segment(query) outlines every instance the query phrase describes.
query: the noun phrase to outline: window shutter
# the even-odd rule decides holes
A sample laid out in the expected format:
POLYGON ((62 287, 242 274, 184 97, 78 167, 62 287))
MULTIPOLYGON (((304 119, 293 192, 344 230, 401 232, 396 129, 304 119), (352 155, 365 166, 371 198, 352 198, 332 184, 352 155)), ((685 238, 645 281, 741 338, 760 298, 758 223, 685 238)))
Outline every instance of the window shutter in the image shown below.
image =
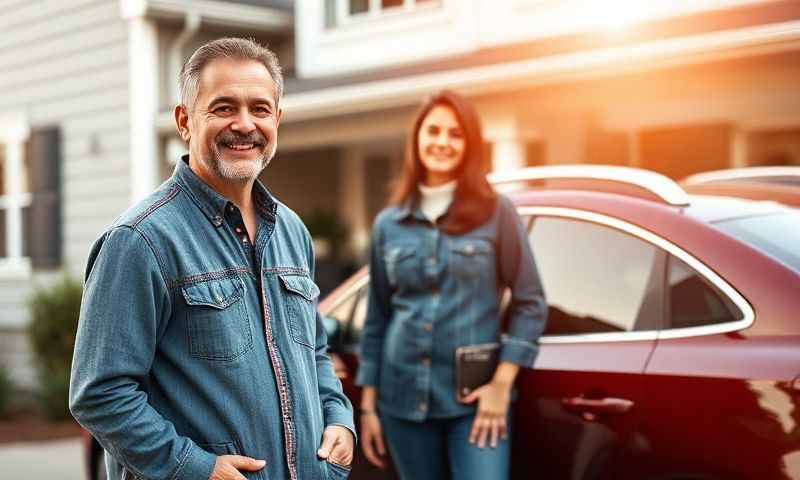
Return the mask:
POLYGON ((48 127, 31 129, 27 151, 32 201, 28 218, 27 233, 28 250, 33 268, 52 268, 60 266, 62 245, 61 197, 61 152, 60 131, 58 127, 48 127))

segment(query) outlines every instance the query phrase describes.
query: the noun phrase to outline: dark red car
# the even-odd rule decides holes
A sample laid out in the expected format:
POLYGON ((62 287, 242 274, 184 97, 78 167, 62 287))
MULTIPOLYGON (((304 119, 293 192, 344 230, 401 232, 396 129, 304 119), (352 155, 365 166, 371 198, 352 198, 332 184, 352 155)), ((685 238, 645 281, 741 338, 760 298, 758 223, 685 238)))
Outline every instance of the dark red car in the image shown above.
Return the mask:
MULTIPOLYGON (((535 369, 521 372, 514 410, 512 477, 522 479, 800 479, 800 211, 777 203, 718 196, 690 195, 674 181, 655 173, 623 167, 537 167, 492 178, 499 186, 512 185, 511 196, 530 232, 530 239, 549 304, 549 318, 535 369)), ((358 363, 357 346, 366 311, 367 273, 364 268, 321 302, 320 311, 327 316, 346 391, 357 405, 360 391, 351 383, 358 363)), ((352 479, 387 478, 387 472, 376 470, 357 457, 352 479)))
POLYGON ((789 206, 800 207, 800 167, 755 167, 723 170, 706 172, 690 176, 680 182, 682 186, 688 193, 721 196, 728 196, 761 200, 776 201, 789 206))
MULTIPOLYGON (((529 236, 549 304, 549 319, 535 368, 521 372, 514 412, 512 475, 516 479, 757 480, 800 478, 800 210, 774 203, 729 196, 689 194, 678 184, 658 174, 630 168, 583 165, 536 167, 493 178, 498 188, 506 188, 530 232, 529 236)), ((366 312, 367 272, 363 268, 320 303, 330 334, 333 358, 348 395, 357 407, 361 391, 352 383, 358 363, 357 347, 366 312)), ((371 468, 358 451, 351 479, 395 478, 392 472, 371 468)))

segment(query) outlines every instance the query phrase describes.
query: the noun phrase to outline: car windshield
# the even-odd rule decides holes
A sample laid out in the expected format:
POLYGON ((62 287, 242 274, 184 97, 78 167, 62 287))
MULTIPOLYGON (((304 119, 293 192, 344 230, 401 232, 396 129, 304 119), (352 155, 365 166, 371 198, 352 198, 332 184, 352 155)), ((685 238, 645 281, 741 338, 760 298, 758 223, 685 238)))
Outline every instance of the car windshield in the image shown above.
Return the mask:
POLYGON ((796 271, 800 274, 800 210, 796 210, 773 214, 732 219, 717 222, 716 225, 727 233, 769 255, 796 271))

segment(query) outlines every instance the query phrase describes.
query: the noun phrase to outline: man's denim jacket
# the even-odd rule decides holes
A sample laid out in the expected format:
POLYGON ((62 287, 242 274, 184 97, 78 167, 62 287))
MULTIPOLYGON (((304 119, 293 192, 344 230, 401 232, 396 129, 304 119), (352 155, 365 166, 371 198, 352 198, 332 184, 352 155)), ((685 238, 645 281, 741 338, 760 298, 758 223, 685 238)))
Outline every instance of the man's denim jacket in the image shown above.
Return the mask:
POLYGON ((211 474, 217 455, 236 454, 267 460, 264 470, 244 474, 248 479, 321 479, 346 477, 347 471, 316 457, 325 426, 338 423, 354 431, 352 410, 326 352, 326 334, 315 304, 319 291, 313 280, 314 258, 310 236, 297 215, 273 198, 258 181, 253 190, 259 218, 255 244, 250 246, 241 233, 243 222, 238 208, 202 182, 183 161, 178 162, 174 175, 153 194, 121 216, 95 244, 90 254, 72 369, 69 404, 75 418, 90 431, 111 456, 106 460, 110 478, 205 480, 211 474))
POLYGON ((514 207, 506 197, 499 196, 494 213, 484 224, 460 235, 447 234, 429 221, 418 207, 390 207, 379 214, 373 229, 370 265, 370 286, 367 318, 362 332, 361 355, 356 383, 378 387, 378 406, 382 413, 414 421, 465 415, 475 411, 475 406, 458 403, 455 391, 455 350, 460 346, 502 341, 500 360, 531 368, 538 353, 537 341, 544 328, 547 305, 527 236, 514 207), (509 288, 508 323, 503 333, 500 323, 501 287, 509 288))

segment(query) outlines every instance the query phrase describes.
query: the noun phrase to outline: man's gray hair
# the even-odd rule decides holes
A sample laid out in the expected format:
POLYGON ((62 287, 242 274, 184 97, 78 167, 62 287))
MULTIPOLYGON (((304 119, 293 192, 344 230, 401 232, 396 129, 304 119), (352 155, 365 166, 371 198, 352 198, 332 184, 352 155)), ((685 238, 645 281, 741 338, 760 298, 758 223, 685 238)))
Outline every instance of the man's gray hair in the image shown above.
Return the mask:
POLYGON ((283 94, 283 77, 277 56, 270 50, 251 39, 237 38, 221 38, 204 44, 193 53, 183 66, 179 78, 179 88, 181 103, 191 110, 193 109, 198 95, 200 75, 204 67, 213 60, 223 58, 242 60, 252 60, 263 64, 267 69, 275 85, 276 91, 276 108, 283 94))

